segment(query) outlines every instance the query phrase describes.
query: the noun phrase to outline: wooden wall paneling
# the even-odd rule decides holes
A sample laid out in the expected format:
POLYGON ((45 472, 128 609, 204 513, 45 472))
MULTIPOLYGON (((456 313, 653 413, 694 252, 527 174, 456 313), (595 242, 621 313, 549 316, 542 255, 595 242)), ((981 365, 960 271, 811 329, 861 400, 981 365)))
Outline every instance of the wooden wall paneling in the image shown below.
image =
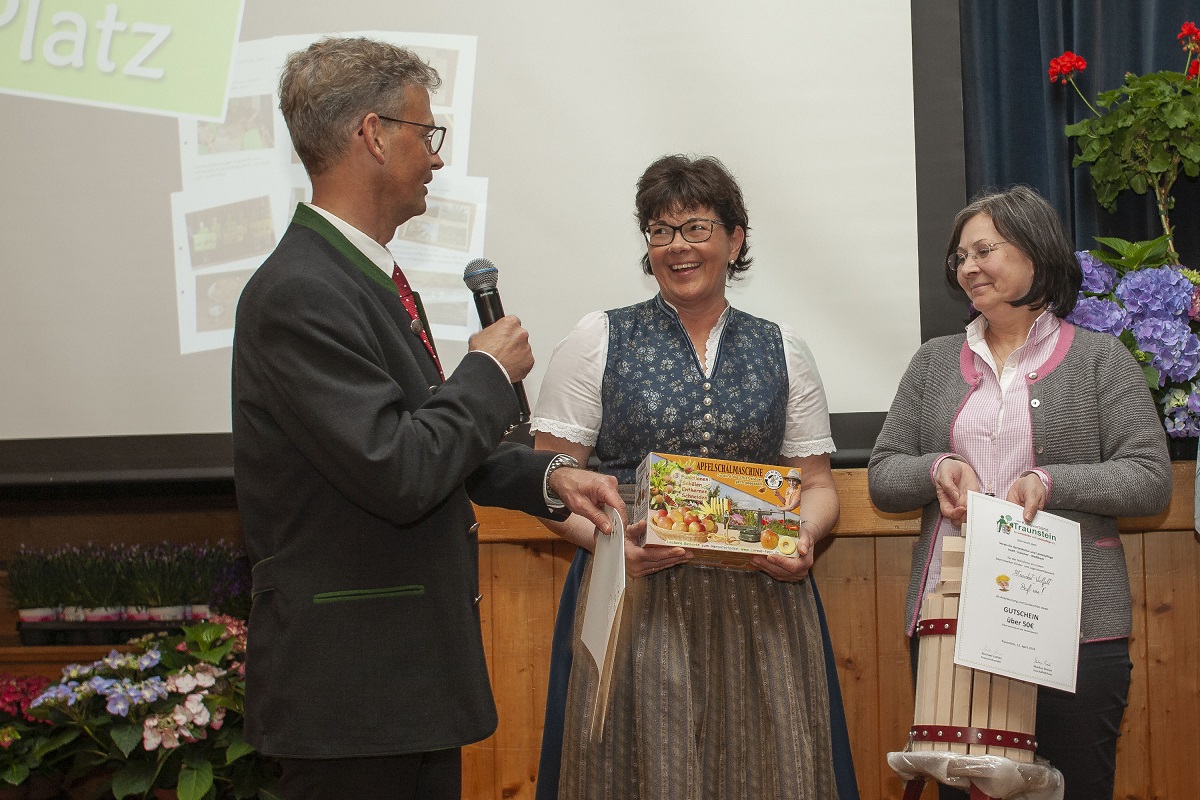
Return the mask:
POLYGON ((1148 685, 1150 677, 1146 667, 1147 637, 1147 616, 1144 545, 1147 535, 1124 533, 1121 537, 1129 575, 1132 600, 1132 629, 1130 639, 1130 657, 1134 664, 1127 707, 1122 722, 1117 754, 1114 797, 1148 797, 1150 786, 1150 762, 1153 757, 1150 739, 1148 685))
POLYGON ((215 542, 220 539, 240 544, 242 540, 241 522, 235 509, 209 509, 197 511, 174 510, 120 511, 89 513, 60 513, 30 516, 0 516, 0 560, 6 560, 22 543, 37 547, 55 547, 63 544, 116 543, 156 544, 166 541, 185 543, 215 542))
MULTIPOLYGON (((1200 544, 1192 530, 1193 461, 1173 465, 1176 488, 1169 510, 1154 517, 1120 520, 1134 599, 1134 626, 1130 651, 1136 667, 1118 757, 1117 796, 1131 800, 1200 797, 1200 759, 1195 758, 1200 732, 1200 544)), ((842 677, 863 798, 900 799, 903 786, 884 761, 886 752, 903 749, 912 720, 913 691, 902 611, 918 515, 882 515, 869 504, 863 470, 835 471, 843 504, 843 515, 817 566, 842 677), (860 734, 863 694, 875 700, 874 733, 860 734), (859 641, 864 634, 872 640, 874 666, 856 663, 869 651, 859 641), (871 548, 874 566, 863 566, 861 546, 871 548), (863 767, 870 762, 877 771, 872 783, 865 779, 863 767)), ((556 539, 534 519, 511 512, 480 508, 482 625, 501 722, 497 736, 464 750, 464 798, 496 800, 507 797, 531 797, 540 740, 554 614, 573 548, 556 539)), ((211 504, 183 510, 178 500, 173 507, 103 505, 99 508, 51 507, 20 510, 0 506, 0 562, 22 541, 38 547, 85 541, 210 541, 219 538, 241 541, 235 510, 211 504)), ((0 639, 0 671, 56 677, 66 662, 94 660, 108 648, 7 647, 0 639)), ((1 635, 15 640, 15 628, 0 611, 1 635)), ((937 800, 932 784, 921 797, 937 800)))
MULTIPOLYGON (((463 774, 462 796, 471 800, 491 800, 495 797, 496 777, 496 735, 463 748, 462 766, 463 774)), ((494 651, 494 607, 495 585, 492 555, 496 545, 481 544, 479 554, 479 587, 483 597, 479 605, 482 639, 490 676, 494 688, 495 682, 496 659, 494 651)), ((501 717, 507 712, 499 710, 501 717)))
POLYGON ((867 469, 834 469, 835 486, 841 501, 841 511, 839 519, 832 532, 836 537, 857 536, 876 536, 882 534, 918 534, 920 524, 920 511, 897 514, 880 512, 869 500, 867 485, 867 469))
POLYGON ((561 596, 562 590, 576 550, 575 546, 564 541, 556 540, 553 544, 553 551, 554 564, 553 575, 555 602, 555 615, 557 615, 558 605, 558 600, 561 596))
MULTIPOLYGON (((544 658, 546 665, 550 663, 552 648, 554 627, 557 623, 557 614, 564 584, 576 551, 576 546, 561 540, 556 539, 551 543, 553 582, 552 594, 553 600, 553 606, 548 620, 550 633, 544 658)), ((538 721, 537 735, 540 746, 544 731, 545 697, 548 686, 540 686, 539 690, 542 696, 542 716, 538 721)), ((550 674, 547 670, 547 683, 550 674)))
POLYGON ((88 664, 106 655, 112 648, 108 647, 86 646, 20 646, 6 650, 0 662, 0 671, 17 675, 30 675, 56 679, 62 677, 62 668, 71 663, 81 663, 88 664))
POLYGON ((1146 517, 1122 518, 1118 520, 1121 533, 1191 530, 1194 524, 1194 489, 1196 466, 1196 461, 1174 461, 1172 465, 1173 492, 1167 510, 1157 515, 1146 517))
POLYGON ((480 541, 501 542, 539 542, 558 539, 535 517, 501 508, 475 505, 474 512, 477 520, 480 524, 480 541))
MULTIPOLYGON (((870 787, 860 785, 860 792, 863 798, 876 797, 898 800, 903 796, 903 782, 886 764, 886 753, 904 750, 914 717, 914 686, 910 663, 909 639, 905 634, 904 606, 915 536, 889 536, 875 539, 875 554, 877 641, 879 686, 877 699, 880 721, 880 743, 877 757, 881 765, 879 792, 872 792, 870 787)), ((936 787, 930 785, 922 796, 924 800, 936 800, 936 787)), ((872 756, 856 748, 856 759, 872 756)))
POLYGON ((16 610, 12 605, 10 596, 7 590, 8 582, 7 571, 0 571, 0 647, 13 646, 19 646, 19 637, 17 629, 18 617, 16 610))
POLYGON ((492 544, 493 573, 492 642, 495 668, 491 676, 498 707, 504 709, 495 738, 496 756, 496 797, 508 800, 523 800, 534 796, 540 748, 553 626, 558 597, 554 589, 555 560, 551 541, 533 544, 492 544))
POLYGON ((1192 530, 1150 533, 1144 537, 1146 588, 1147 668, 1149 679, 1149 716, 1152 792, 1148 796, 1156 798, 1176 798, 1195 797, 1200 793, 1200 760, 1197 756, 1200 739, 1200 593, 1197 578, 1200 572, 1200 544, 1192 530))
MULTIPOLYGON (((826 613, 847 719, 852 749, 856 753, 880 753, 879 734, 877 631, 875 618, 874 545, 873 540, 830 537, 813 568, 826 613)), ((860 789, 879 786, 881 765, 878 757, 864 757, 855 759, 855 772, 860 789)))

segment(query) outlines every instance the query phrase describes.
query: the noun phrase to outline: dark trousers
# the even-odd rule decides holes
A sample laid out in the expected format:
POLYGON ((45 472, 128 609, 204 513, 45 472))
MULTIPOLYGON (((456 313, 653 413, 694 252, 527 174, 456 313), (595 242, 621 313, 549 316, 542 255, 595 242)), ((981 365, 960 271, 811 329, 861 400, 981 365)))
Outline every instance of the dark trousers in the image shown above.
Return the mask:
POLYGON ((452 749, 384 757, 331 759, 278 759, 282 769, 278 787, 280 795, 286 800, 385 800, 461 800, 461 747, 452 749))
MULTIPOLYGON (((1065 787, 1064 800, 1112 800, 1114 786, 1117 742, 1130 686, 1132 667, 1128 654, 1128 638, 1082 644, 1079 649, 1076 690, 1074 694, 1045 687, 1038 687, 1035 732, 1038 743, 1037 753, 1063 774, 1065 787)), ((939 785, 939 800, 962 800, 968 793, 949 787, 939 785)), ((915 678, 918 636, 911 639, 912 670, 915 678)))

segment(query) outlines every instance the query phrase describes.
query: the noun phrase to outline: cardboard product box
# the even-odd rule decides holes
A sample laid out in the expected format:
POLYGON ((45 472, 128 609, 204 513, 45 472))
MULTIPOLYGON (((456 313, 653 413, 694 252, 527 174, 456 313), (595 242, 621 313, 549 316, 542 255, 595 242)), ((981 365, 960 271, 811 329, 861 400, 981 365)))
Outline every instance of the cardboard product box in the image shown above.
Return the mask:
POLYGON ((786 496, 785 478, 794 468, 657 453, 650 453, 638 467, 636 481, 637 490, 631 523, 647 520, 644 545, 682 546, 694 552, 694 563, 746 569, 752 568, 748 556, 773 554, 799 558, 797 538, 800 524, 799 508, 787 513, 781 509, 786 496))

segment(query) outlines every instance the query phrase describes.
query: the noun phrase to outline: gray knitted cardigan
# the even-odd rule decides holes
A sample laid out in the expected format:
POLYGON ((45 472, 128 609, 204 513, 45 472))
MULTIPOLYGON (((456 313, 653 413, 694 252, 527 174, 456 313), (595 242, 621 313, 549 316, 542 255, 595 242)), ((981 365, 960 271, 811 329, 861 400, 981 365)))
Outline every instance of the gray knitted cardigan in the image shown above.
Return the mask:
MULTIPOLYGON (((1083 580, 1081 642, 1123 637, 1131 632, 1131 598, 1124 554, 1115 517, 1151 515, 1164 510, 1171 496, 1171 470, 1164 431, 1138 365, 1118 339, 1063 322, 1057 347, 1045 363, 1027 376, 1035 464, 1047 472, 1052 480, 1045 510, 1080 522, 1083 580)), ((905 613, 907 632, 911 635, 918 617, 919 600, 933 552, 940 512, 929 470, 937 457, 951 451, 950 430, 968 395, 981 382, 964 334, 933 339, 921 347, 905 372, 869 461, 868 481, 871 500, 883 512, 903 512, 922 507, 921 535, 914 550, 905 613)))

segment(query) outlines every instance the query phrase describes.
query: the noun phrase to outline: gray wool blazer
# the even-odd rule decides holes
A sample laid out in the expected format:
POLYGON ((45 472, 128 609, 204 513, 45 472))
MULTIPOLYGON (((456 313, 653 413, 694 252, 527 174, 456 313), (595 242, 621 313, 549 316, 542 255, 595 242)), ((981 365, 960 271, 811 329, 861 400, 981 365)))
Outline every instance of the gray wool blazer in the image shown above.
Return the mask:
MULTIPOLYGON (((1130 353, 1115 337, 1062 323, 1059 346, 1028 382, 1035 463, 1049 474, 1052 483, 1045 510, 1081 523, 1083 581, 1081 642, 1124 637, 1131 631, 1131 599, 1125 559, 1115 517, 1156 514, 1167 506, 1171 495, 1171 470, 1164 431, 1142 372, 1130 353)), ((923 579, 933 553, 940 512, 929 470, 938 457, 951 451, 950 431, 961 406, 979 382, 964 334, 933 339, 921 347, 908 366, 869 460, 868 481, 871 500, 884 512, 903 512, 922 508, 921 535, 914 550, 905 611, 906 629, 911 636, 917 620, 923 579)))
POLYGON ((514 391, 489 356, 469 352, 443 384, 388 278, 318 214, 302 205, 275 251, 249 281, 238 306, 233 354, 233 428, 236 490, 247 548, 255 565, 246 670, 246 739, 267 755, 300 758, 381 756, 457 747, 490 736, 497 724, 480 631, 477 527, 470 500, 554 518, 543 497, 543 477, 552 455, 500 441, 519 414, 514 391))

